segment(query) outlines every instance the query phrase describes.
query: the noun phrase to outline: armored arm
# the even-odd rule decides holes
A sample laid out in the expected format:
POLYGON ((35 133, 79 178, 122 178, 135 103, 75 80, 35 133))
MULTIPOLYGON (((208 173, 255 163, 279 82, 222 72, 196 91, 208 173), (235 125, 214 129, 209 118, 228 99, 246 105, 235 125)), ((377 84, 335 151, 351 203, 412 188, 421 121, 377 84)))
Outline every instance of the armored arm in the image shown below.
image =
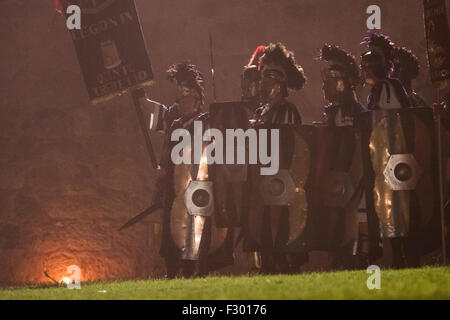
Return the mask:
POLYGON ((163 104, 153 100, 148 97, 144 89, 140 89, 136 90, 134 94, 140 105, 147 109, 151 110, 149 125, 150 131, 166 131, 168 125, 167 120, 168 108, 163 104))
POLYGON ((146 101, 147 105, 149 103, 153 104, 153 110, 150 116, 149 130, 154 131, 158 131, 165 132, 168 128, 167 118, 168 112, 168 108, 164 105, 158 102, 152 100, 146 97, 146 101))

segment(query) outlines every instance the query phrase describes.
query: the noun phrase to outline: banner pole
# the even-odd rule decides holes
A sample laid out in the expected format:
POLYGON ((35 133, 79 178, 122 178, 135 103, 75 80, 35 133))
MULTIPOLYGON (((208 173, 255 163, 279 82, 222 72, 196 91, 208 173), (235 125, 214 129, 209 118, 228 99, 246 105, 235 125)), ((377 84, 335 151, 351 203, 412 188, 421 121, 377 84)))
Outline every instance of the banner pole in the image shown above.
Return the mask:
POLYGON ((144 117, 136 90, 135 89, 132 93, 132 97, 136 112, 138 120, 146 145, 148 153, 149 154, 152 166, 154 169, 159 170, 159 166, 156 159, 151 141, 151 139, 146 127, 146 125, 144 117))
MULTIPOLYGON (((437 123, 437 136, 438 158, 438 162, 439 184, 439 196, 441 224, 441 231, 442 253, 442 265, 447 265, 446 248, 446 239, 445 220, 443 203, 444 199, 443 192, 443 185, 442 154, 442 150, 441 127, 441 114, 440 105, 438 108, 436 117, 437 123)), ((441 96, 439 87, 437 90, 437 103, 440 104, 441 96)))

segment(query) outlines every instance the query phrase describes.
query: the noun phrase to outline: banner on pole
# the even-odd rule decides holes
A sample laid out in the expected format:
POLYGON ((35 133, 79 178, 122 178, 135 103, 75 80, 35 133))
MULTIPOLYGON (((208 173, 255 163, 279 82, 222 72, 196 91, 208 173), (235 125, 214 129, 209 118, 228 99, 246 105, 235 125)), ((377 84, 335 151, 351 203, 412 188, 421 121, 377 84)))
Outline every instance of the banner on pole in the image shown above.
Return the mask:
POLYGON ((431 79, 434 84, 439 87, 443 87, 450 82, 450 36, 446 6, 445 0, 424 0, 424 16, 426 36, 427 41, 428 61, 431 75, 431 79))
POLYGON ((150 61, 144 40, 134 0, 62 0, 63 11, 67 19, 70 15, 66 13, 68 5, 78 5, 81 10, 81 29, 70 30, 89 96, 93 104, 98 104, 133 89, 153 84, 153 74, 150 61))

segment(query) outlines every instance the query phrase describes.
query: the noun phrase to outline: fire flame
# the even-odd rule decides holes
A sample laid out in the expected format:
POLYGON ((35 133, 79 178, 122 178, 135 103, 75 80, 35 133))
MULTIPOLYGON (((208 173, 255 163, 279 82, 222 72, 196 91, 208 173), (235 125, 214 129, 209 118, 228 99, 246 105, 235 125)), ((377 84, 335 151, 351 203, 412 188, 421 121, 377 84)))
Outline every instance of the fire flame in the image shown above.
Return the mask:
POLYGON ((61 281, 60 282, 61 284, 65 284, 67 285, 72 283, 72 279, 71 279, 68 277, 62 277, 61 281))

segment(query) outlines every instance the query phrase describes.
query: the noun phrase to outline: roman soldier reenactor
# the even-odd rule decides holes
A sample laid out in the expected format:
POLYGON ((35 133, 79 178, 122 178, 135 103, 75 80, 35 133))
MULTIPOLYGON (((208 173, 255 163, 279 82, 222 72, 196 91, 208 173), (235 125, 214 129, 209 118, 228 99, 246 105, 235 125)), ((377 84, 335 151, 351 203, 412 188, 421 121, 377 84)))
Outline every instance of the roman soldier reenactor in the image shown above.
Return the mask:
POLYGON ((358 212, 359 206, 363 192, 361 157, 361 144, 358 132, 357 121, 363 108, 357 99, 355 89, 362 84, 359 68, 353 56, 337 46, 331 45, 324 45, 321 51, 320 60, 327 62, 327 67, 322 70, 323 90, 325 99, 328 103, 325 107, 325 114, 326 122, 318 127, 316 140, 315 185, 313 198, 317 199, 314 204, 314 227, 312 247, 317 250, 331 251, 332 268, 352 268, 356 262, 354 256, 361 256, 363 250, 367 251, 367 242, 363 231, 366 219, 365 212, 358 212))
POLYGON ((262 106, 256 110, 253 128, 258 129, 280 128, 279 148, 280 152, 280 170, 275 176, 261 176, 258 168, 252 166, 249 184, 250 196, 248 200, 249 210, 244 226, 246 251, 260 254, 261 260, 261 269, 262 273, 287 272, 296 272, 301 264, 307 261, 307 254, 304 242, 301 238, 305 227, 306 215, 306 197, 303 189, 309 167, 309 156, 305 141, 296 131, 300 126, 301 118, 296 106, 287 100, 289 88, 299 90, 304 86, 306 79, 303 70, 296 62, 293 53, 287 50, 282 43, 268 45, 264 49, 259 68, 261 74, 260 93, 262 106), (298 169, 294 174, 292 170, 294 166, 298 169), (297 158, 301 153, 303 158, 297 158))
POLYGON ((329 67, 322 71, 323 87, 324 97, 330 103, 324 107, 328 125, 339 127, 354 127, 356 119, 364 109, 356 97, 356 87, 362 84, 359 68, 357 65, 353 56, 337 46, 325 45, 321 51, 321 60, 329 63, 329 67))
MULTIPOLYGON (((433 116, 430 108, 410 108, 411 100, 400 81, 392 77, 394 62, 398 59, 399 53, 387 36, 372 33, 364 40, 370 49, 362 55, 362 73, 366 84, 372 86, 368 107, 372 111, 361 114, 361 131, 363 151, 364 174, 366 182, 366 201, 370 243, 375 247, 376 238, 380 236, 379 243, 383 240, 383 249, 390 245, 392 253, 392 266, 396 268, 418 266, 420 261, 420 256, 427 253, 427 242, 432 229, 436 227, 438 188, 436 169, 436 159, 433 116)), ((410 86, 409 78, 417 73, 407 62, 397 69, 397 75, 406 77, 406 86, 410 86)), ((372 262, 376 257, 376 250, 372 250, 372 262)), ((401 54, 408 53, 403 50, 401 54)))
POLYGON ((391 78, 394 65, 394 44, 386 35, 372 33, 363 40, 368 45, 369 50, 362 54, 361 68, 363 77, 365 83, 373 88, 372 89, 368 99, 368 110, 386 109, 406 108, 411 106, 409 98, 399 79, 391 78))
POLYGON ((397 79, 401 82, 407 93, 410 99, 411 105, 413 107, 429 107, 429 106, 420 95, 415 92, 412 87, 412 81, 419 76, 419 62, 417 56, 411 51, 404 47, 395 47, 393 51, 394 63, 394 72, 392 77, 397 79))
POLYGON ((251 103, 253 109, 252 111, 256 110, 260 105, 260 86, 261 74, 259 66, 260 66, 260 59, 264 52, 265 46, 261 46, 263 45, 257 47, 252 56, 248 64, 244 67, 241 78, 242 100, 251 103))
MULTIPOLYGON (((177 85, 176 102, 168 108, 157 104, 153 120, 152 128, 165 132, 165 138, 161 164, 161 168, 164 173, 157 183, 157 190, 154 203, 162 202, 162 237, 160 254, 165 260, 166 265, 167 277, 172 278, 178 275, 181 269, 183 277, 191 277, 197 269, 199 274, 203 274, 210 270, 207 263, 211 254, 215 252, 225 240, 228 228, 217 228, 213 217, 214 205, 213 197, 212 174, 203 154, 201 164, 183 164, 175 165, 171 158, 172 149, 178 142, 171 141, 171 136, 173 131, 180 128, 185 129, 193 136, 194 122, 201 121, 204 131, 208 128, 209 115, 201 109, 204 102, 204 79, 202 74, 195 65, 186 62, 172 65, 167 71, 168 78, 177 85)), ((226 264, 233 264, 232 256, 224 258, 228 260, 226 264)))
POLYGON ((301 124, 301 117, 295 105, 287 100, 288 94, 288 89, 300 90, 304 86, 306 79, 303 69, 295 62, 294 54, 290 51, 281 43, 267 45, 260 60, 261 82, 260 87, 261 101, 263 106, 258 109, 255 114, 256 125, 261 124, 301 124))
MULTIPOLYGON (((256 48, 247 64, 243 68, 241 76, 241 93, 242 91, 241 99, 244 104, 242 104, 247 112, 247 124, 240 127, 245 130, 249 128, 249 121, 256 109, 258 109, 261 105, 260 83, 261 79, 260 63, 260 59, 264 52, 265 46, 261 45, 256 48)), ((248 269, 252 272, 254 271, 259 272, 261 268, 261 253, 256 251, 252 252, 246 252, 248 265, 248 269)), ((245 217, 241 217, 240 225, 242 228, 242 223, 246 221, 245 217)), ((245 200, 244 202, 244 206, 241 206, 243 215, 245 215, 245 200)), ((239 240, 241 239, 244 231, 241 228, 241 233, 239 236, 239 240)), ((247 167, 245 167, 245 180, 247 180, 247 167)), ((239 185, 236 192, 242 191, 242 187, 239 185)), ((243 238, 243 248, 247 247, 243 238)), ((248 186, 244 183, 243 187, 244 189, 248 186)), ((230 186, 234 189, 237 187, 230 186)), ((239 127, 235 125, 234 127, 239 127)))

